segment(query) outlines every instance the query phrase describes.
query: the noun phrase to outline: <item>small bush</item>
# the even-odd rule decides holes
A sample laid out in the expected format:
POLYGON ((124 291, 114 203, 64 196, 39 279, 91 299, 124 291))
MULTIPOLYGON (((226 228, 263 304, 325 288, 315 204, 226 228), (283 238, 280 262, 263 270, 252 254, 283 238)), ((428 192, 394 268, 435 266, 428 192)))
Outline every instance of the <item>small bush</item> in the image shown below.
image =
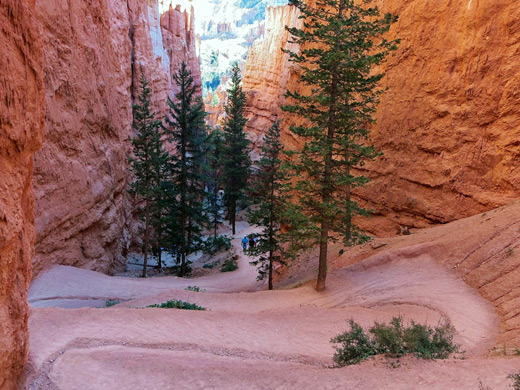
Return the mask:
POLYGON ((203 253, 214 254, 223 250, 227 250, 231 249, 231 239, 224 235, 219 235, 215 237, 213 235, 207 239, 204 244, 203 249, 203 253))
POLYGON ((342 345, 340 347, 334 346, 336 352, 334 355, 333 359, 339 366, 351 365, 356 364, 365 359, 376 354, 375 348, 367 334, 363 331, 362 327, 351 319, 349 323, 351 330, 335 337, 330 341, 333 343, 342 345))
POLYGON ((118 300, 107 300, 105 303, 105 307, 110 307, 118 304, 121 302, 118 300))
POLYGON ((222 272, 230 272, 235 270, 238 269, 238 265, 236 259, 236 257, 232 257, 232 258, 227 259, 223 264, 220 270, 222 272))
POLYGON ((206 310, 205 308, 194 304, 178 300, 171 300, 164 303, 157 305, 150 305, 146 307, 149 308, 157 308, 174 309, 195 310, 206 310))
POLYGON ((190 291, 197 292, 201 292, 201 291, 200 287, 196 286, 187 286, 185 289, 185 290, 190 291))
POLYGON ((453 343, 455 328, 449 323, 440 324, 435 328, 425 325, 416 324, 412 321, 410 327, 404 327, 402 317, 394 317, 389 325, 376 322, 367 334, 360 325, 351 320, 349 322, 350 330, 332 339, 332 343, 341 345, 334 347, 336 351, 333 358, 337 365, 342 366, 356 364, 372 355, 383 354, 393 357, 399 357, 409 353, 412 353, 419 357, 427 359, 443 359, 448 357, 459 350, 459 346, 453 343))
POLYGON ((520 372, 516 372, 518 373, 513 373, 509 374, 507 378, 513 380, 513 383, 509 386, 515 390, 520 390, 520 372))
POLYGON ((207 269, 212 269, 214 267, 214 263, 207 263, 209 264, 204 264, 202 268, 207 269))

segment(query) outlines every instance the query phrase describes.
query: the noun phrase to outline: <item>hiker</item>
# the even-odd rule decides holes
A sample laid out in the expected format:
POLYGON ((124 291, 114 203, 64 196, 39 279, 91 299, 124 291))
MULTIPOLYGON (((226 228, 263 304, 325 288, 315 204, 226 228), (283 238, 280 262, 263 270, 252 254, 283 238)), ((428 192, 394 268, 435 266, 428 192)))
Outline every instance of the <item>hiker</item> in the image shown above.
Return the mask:
POLYGON ((254 248, 256 243, 255 236, 256 235, 252 234, 249 237, 249 246, 252 248, 254 248))
POLYGON ((242 246, 244 251, 247 250, 248 245, 249 241, 248 237, 246 236, 244 236, 242 240, 242 246))

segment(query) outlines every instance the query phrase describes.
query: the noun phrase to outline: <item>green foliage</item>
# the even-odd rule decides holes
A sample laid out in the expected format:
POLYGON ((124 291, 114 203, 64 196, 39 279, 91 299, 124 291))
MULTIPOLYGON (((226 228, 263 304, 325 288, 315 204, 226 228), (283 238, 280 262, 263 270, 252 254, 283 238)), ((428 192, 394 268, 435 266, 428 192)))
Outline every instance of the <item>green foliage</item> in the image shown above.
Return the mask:
POLYGON ((179 276, 184 276, 187 270, 186 265, 186 256, 191 253, 201 248, 203 231, 207 221, 204 206, 204 199, 205 159, 203 146, 206 138, 204 119, 205 115, 201 99, 196 96, 196 89, 191 73, 183 61, 179 72, 173 76, 179 91, 175 96, 175 101, 168 99, 169 113, 165 120, 167 124, 166 131, 170 140, 176 145, 176 152, 171 165, 171 172, 173 191, 177 204, 170 214, 169 235, 172 241, 170 247, 172 252, 181 252, 181 264, 179 276))
POLYGON ((333 359, 338 366, 355 364, 373 355, 384 354, 393 357, 399 357, 411 353, 421 358, 430 359, 444 359, 459 351, 459 346, 453 342, 455 331, 454 327, 448 323, 440 324, 433 328, 429 326, 417 324, 412 321, 409 327, 403 327, 402 317, 394 317, 389 325, 376 322, 367 334, 360 325, 351 320, 349 322, 350 330, 333 338, 331 342, 340 346, 334 345, 336 352, 333 359))
POLYGON ((220 235, 216 236, 210 236, 206 241, 203 248, 203 252, 210 254, 214 254, 223 250, 227 250, 231 249, 231 239, 224 235, 220 235))
POLYGON ((341 347, 334 346, 336 351, 332 359, 340 366, 356 364, 376 354, 375 349, 369 336, 363 331, 362 327, 351 319, 349 322, 350 327, 350 331, 341 334, 332 339, 331 342, 337 344, 341 344, 341 347))
POLYGON ((381 37, 398 18, 389 14, 380 17, 377 7, 370 7, 371 0, 360 1, 348 0, 317 0, 316 6, 310 6, 302 0, 291 0, 290 3, 298 8, 304 21, 304 28, 287 28, 292 37, 291 42, 301 49, 296 52, 287 51, 291 61, 297 63, 302 70, 301 81, 307 92, 287 91, 288 103, 283 109, 304 119, 302 126, 291 126, 290 131, 305 141, 302 149, 295 153, 293 168, 298 179, 294 187, 301 211, 308 218, 299 218, 299 225, 293 223, 293 228, 299 228, 302 248, 308 247, 310 241, 320 246, 318 290, 325 288, 325 284, 328 240, 334 240, 334 232, 342 237, 345 245, 354 245, 366 241, 369 237, 352 222, 356 215, 367 216, 368 212, 359 206, 352 198, 352 189, 364 186, 369 178, 356 174, 356 170, 380 154, 370 145, 369 130, 382 90, 378 85, 384 74, 375 72, 373 67, 382 63, 389 52, 396 49, 396 41, 387 41, 381 37))
POLYGON ((178 300, 171 300, 161 304, 150 305, 146 307, 149 308, 157 308, 174 309, 195 310, 206 310, 205 308, 194 304, 178 300))
POLYGON ((223 128, 223 136, 224 140, 222 153, 223 167, 223 185, 225 192, 224 197, 224 201, 232 228, 232 234, 236 233, 235 225, 238 202, 244 198, 244 191, 247 185, 250 172, 249 144, 244 129, 247 120, 244 116, 246 98, 241 85, 241 74, 238 64, 234 64, 231 73, 231 86, 228 91, 228 102, 225 109, 227 115, 223 128))
POLYGON ((512 373, 507 376, 507 378, 512 380, 513 382, 509 386, 515 390, 520 390, 520 372, 516 372, 518 373, 512 373))
POLYGON ((213 236, 216 240, 219 225, 222 223, 221 210, 220 187, 222 182, 223 166, 222 162, 223 148, 223 144, 224 140, 222 132, 218 128, 213 130, 212 130, 207 140, 208 149, 207 153, 208 163, 208 170, 206 183, 207 191, 207 201, 208 223, 208 227, 213 230, 213 236))
POLYGON ((146 277, 147 259, 151 246, 155 246, 160 239, 161 234, 165 221, 162 206, 165 196, 162 184, 169 180, 168 169, 170 158, 169 154, 164 150, 162 138, 163 133, 161 122, 155 119, 155 113, 151 111, 150 90, 143 72, 140 81, 141 92, 138 97, 138 103, 133 106, 133 127, 135 134, 131 141, 133 147, 132 156, 128 158, 131 170, 134 175, 134 179, 131 183, 129 192, 134 195, 137 203, 137 212, 144 222, 143 235, 143 249, 145 264, 143 268, 143 277, 146 277))
POLYGON ((224 261, 224 262, 220 270, 220 272, 231 272, 236 270, 237 268, 238 270, 238 265, 236 259, 236 257, 232 257, 224 261))
POLYGON ((188 286, 184 289, 188 291, 199 292, 204 291, 200 289, 201 288, 197 286, 188 286))
POLYGON ((248 220, 250 224, 258 226, 263 230, 256 235, 258 239, 257 243, 249 249, 248 254, 258 256, 257 260, 250 262, 256 266, 259 272, 258 281, 267 277, 269 290, 273 289, 273 267, 275 263, 285 264, 282 259, 283 241, 280 237, 280 226, 286 214, 286 205, 288 201, 287 186, 289 176, 280 158, 284 148, 280 140, 280 133, 279 122, 275 122, 270 128, 265 138, 260 160, 258 164, 258 172, 251 184, 250 192, 253 194, 252 201, 258 207, 251 209, 248 213, 248 220))
POLYGON ((110 307, 118 304, 121 302, 118 300, 107 300, 105 303, 105 307, 110 307))

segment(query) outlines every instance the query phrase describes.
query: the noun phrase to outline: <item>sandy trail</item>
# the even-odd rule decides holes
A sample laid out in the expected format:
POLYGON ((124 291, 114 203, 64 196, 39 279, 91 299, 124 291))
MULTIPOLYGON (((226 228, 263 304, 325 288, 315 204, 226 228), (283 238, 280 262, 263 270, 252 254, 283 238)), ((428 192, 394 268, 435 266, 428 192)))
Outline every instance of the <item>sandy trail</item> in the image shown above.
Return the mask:
MULTIPOLYGON (((318 294, 310 284, 291 290, 257 291, 264 286, 255 280, 257 271, 248 264, 249 258, 240 255, 240 268, 234 272, 187 280, 172 277, 141 279, 113 278, 88 271, 57 267, 39 277, 31 287, 30 348, 31 369, 27 376, 27 388, 40 389, 305 389, 418 389, 478 389, 478 378, 493 389, 506 387, 508 373, 520 365, 515 358, 486 359, 482 356, 493 346, 497 331, 497 319, 492 307, 464 283, 425 255, 403 258, 368 259, 359 265, 335 271, 329 274, 327 291, 318 294), (420 323, 436 324, 442 319, 449 319, 458 331, 457 340, 466 351, 466 361, 452 359, 440 362, 419 361, 411 356, 401 360, 402 368, 392 369, 383 361, 370 361, 354 367, 331 369, 333 349, 328 340, 347 328, 347 320, 353 318, 366 327, 377 321, 389 321, 395 314, 420 323), (148 304, 163 302, 169 299, 180 299, 204 306, 208 311, 145 309, 148 304), (107 309, 36 308, 44 305, 67 306, 93 301, 103 302, 110 297, 129 300, 107 309), (184 287, 195 284, 207 292, 184 291, 184 287)), ((239 246, 241 237, 252 230, 243 225, 232 245, 239 246)))

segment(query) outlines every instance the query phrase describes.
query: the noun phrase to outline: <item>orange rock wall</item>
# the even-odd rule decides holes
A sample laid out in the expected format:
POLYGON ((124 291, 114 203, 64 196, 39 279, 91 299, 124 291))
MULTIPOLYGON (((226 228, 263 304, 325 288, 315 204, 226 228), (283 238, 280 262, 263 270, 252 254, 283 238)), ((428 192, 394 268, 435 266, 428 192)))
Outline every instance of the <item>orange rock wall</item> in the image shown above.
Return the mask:
MULTIPOLYGON (((384 11, 398 14, 400 19, 392 28, 389 37, 399 37, 402 41, 398 50, 383 67, 387 74, 382 85, 389 88, 383 97, 377 114, 378 122, 372 133, 373 142, 385 155, 375 163, 367 165, 364 173, 374 180, 357 194, 366 205, 378 212, 364 227, 379 234, 394 234, 399 225, 422 227, 434 223, 444 223, 478 213, 510 202, 520 194, 520 109, 518 104, 520 64, 517 57, 520 50, 520 30, 517 22, 520 16, 520 3, 490 0, 440 1, 435 2, 419 1, 377 0, 376 4, 384 11)), ((282 91, 286 76, 279 78, 272 75, 287 75, 287 67, 283 54, 266 45, 250 55, 244 85, 249 85, 250 130, 256 138, 278 113, 281 93, 275 92, 278 84, 282 91)), ((286 38, 281 38, 282 23, 268 31, 265 41, 273 41, 273 45, 283 46, 286 38)), ((287 117, 283 137, 287 147, 296 147, 299 142, 286 129, 295 119, 287 117)), ((289 70, 288 87, 293 90, 299 88, 297 69, 289 70)), ((289 11, 285 20, 285 25, 292 17, 289 11)))
POLYGON ((34 18, 34 1, 22 1, 0 0, 0 46, 2 50, 0 57, 0 253, 0 389, 4 390, 15 389, 27 358, 28 320, 27 290, 31 278, 32 260, 35 239, 32 179, 33 155, 41 145, 43 126, 42 54, 39 34, 34 18))
MULTIPOLYGON (((129 178, 129 167, 127 162, 130 146, 133 101, 139 92, 139 77, 142 71, 150 81, 153 105, 159 114, 166 114, 166 99, 172 92, 172 73, 178 69, 179 58, 186 58, 194 68, 194 74, 201 75, 193 47, 184 39, 169 39, 170 30, 162 28, 157 1, 137 0, 97 0, 93 2, 78 0, 57 0, 52 2, 39 1, 37 5, 37 17, 42 29, 44 54, 46 107, 45 138, 42 149, 35 157, 36 222, 37 234, 35 273, 54 264, 74 265, 104 272, 114 271, 124 265, 126 252, 135 233, 132 202, 126 191, 129 178)), ((176 12, 171 17, 179 28, 174 32, 185 37, 192 33, 186 29, 187 13, 176 12)))
POLYGON ((265 34, 263 38, 253 44, 249 52, 243 74, 243 88, 247 98, 246 107, 246 115, 248 119, 246 130, 252 142, 253 146, 256 150, 260 149, 262 137, 276 120, 284 117, 280 107, 284 104, 284 94, 287 89, 290 76, 293 65, 288 62, 288 55, 282 52, 282 48, 286 49, 295 50, 294 45, 288 43, 289 35, 284 26, 301 26, 301 22, 298 18, 300 12, 294 7, 288 5, 283 7, 267 7, 266 14, 265 34))

